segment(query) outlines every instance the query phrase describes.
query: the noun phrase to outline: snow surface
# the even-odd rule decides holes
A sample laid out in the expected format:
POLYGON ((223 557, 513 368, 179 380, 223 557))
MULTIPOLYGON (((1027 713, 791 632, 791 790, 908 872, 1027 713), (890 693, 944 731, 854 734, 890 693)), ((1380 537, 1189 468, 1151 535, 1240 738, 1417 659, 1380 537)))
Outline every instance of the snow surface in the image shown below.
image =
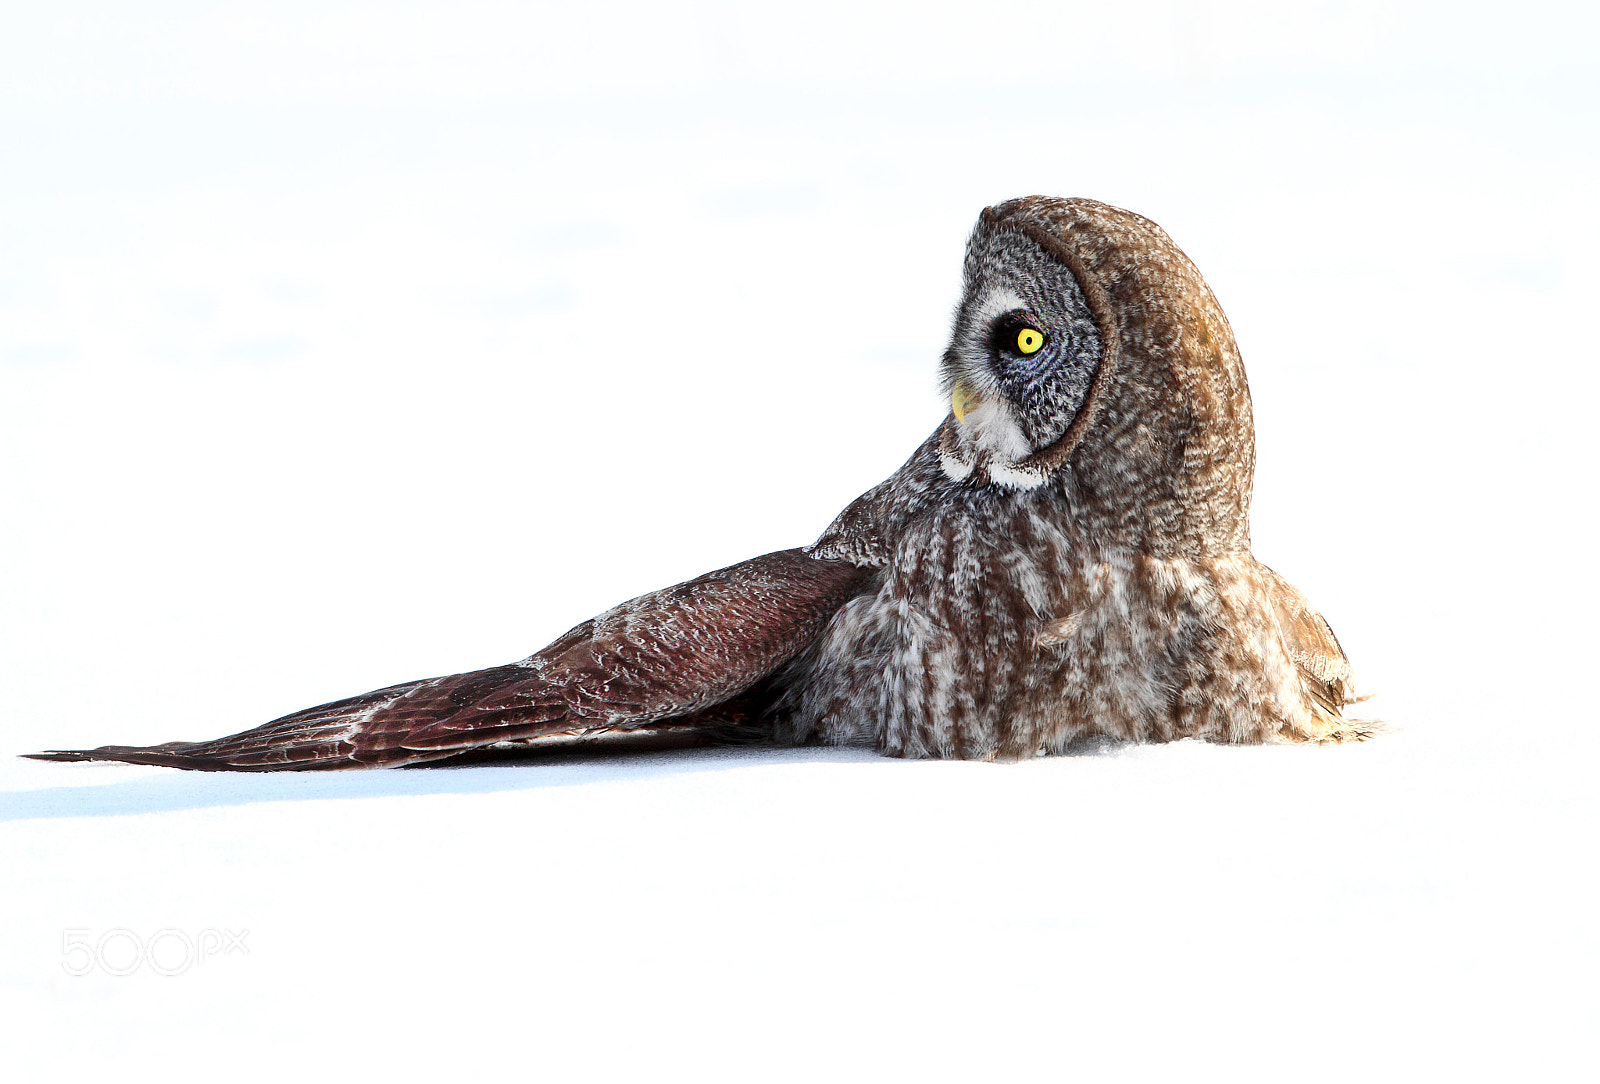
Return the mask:
POLYGON ((1029 192, 1092 195, 1154 217, 1195 260, 1230 314, 1251 376, 1259 431, 1255 549, 1327 613, 1394 734, 1342 748, 1121 747, 1020 765, 900 763, 848 751, 700 751, 440 770, 262 778, 0 759, 0 1023, 7 1079, 539 1078, 1269 1080, 1594 1079, 1597 996, 1594 428, 1600 112, 1588 9, 1454 5, 807 6, 804 16, 725 7, 278 4, 66 3, 5 11, 0 39, 0 743, 4 751, 209 737, 373 686, 514 660, 610 603, 758 553, 810 541, 849 500, 894 469, 943 414, 935 378, 967 229, 983 204, 1029 192), (227 932, 235 946, 185 967, 177 949, 227 932), (132 937, 157 961, 119 977, 132 937), (85 941, 105 946, 89 975, 70 975, 85 941))

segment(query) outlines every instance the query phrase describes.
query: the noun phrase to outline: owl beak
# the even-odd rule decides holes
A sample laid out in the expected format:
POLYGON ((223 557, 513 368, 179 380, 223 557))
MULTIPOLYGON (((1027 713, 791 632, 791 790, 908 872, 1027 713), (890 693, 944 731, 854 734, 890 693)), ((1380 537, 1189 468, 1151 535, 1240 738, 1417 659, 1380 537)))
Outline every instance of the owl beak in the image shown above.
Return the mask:
POLYGON ((951 397, 951 407, 958 424, 963 422, 965 417, 978 398, 963 381, 958 380, 953 387, 951 397))

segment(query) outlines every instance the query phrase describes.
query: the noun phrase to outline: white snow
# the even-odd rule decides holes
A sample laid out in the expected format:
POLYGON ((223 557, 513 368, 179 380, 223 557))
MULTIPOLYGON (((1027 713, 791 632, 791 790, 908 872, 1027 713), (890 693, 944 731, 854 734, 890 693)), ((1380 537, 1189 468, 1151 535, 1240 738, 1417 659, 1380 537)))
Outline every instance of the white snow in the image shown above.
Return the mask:
POLYGON ((805 16, 731 7, 586 7, 84 4, 7 11, 0 34, 0 750, 0 1062, 7 1080, 293 1078, 1315 1080, 1594 1079, 1597 996, 1594 436, 1600 111, 1589 9, 1452 5, 807 6, 805 16), (1255 550, 1326 612, 1393 734, 1345 748, 1134 747, 1016 765, 902 763, 841 751, 706 751, 453 770, 240 777, 15 760, 35 749, 208 737, 393 682, 515 660, 612 603, 763 551, 809 542, 849 500, 892 471, 945 412, 936 381, 967 230, 984 203, 1027 192, 1092 195, 1154 217, 1198 263, 1230 316, 1251 376, 1258 426, 1255 550), (137 943, 156 960, 119 977, 137 943))

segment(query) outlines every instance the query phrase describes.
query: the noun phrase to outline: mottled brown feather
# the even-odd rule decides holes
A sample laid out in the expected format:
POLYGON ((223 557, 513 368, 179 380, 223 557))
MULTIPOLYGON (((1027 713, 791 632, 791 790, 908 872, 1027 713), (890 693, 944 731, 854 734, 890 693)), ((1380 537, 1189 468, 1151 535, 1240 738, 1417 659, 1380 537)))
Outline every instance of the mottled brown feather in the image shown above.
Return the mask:
POLYGON ((769 554, 627 602, 569 631, 545 649, 518 663, 399 685, 297 712, 241 733, 209 741, 145 747, 112 746, 38 754, 38 760, 110 760, 205 770, 274 770, 396 766, 434 760, 500 742, 672 723, 682 727, 731 725, 730 712, 709 710, 757 684, 810 644, 834 612, 872 576, 871 571, 847 562, 813 558, 796 549, 769 554))

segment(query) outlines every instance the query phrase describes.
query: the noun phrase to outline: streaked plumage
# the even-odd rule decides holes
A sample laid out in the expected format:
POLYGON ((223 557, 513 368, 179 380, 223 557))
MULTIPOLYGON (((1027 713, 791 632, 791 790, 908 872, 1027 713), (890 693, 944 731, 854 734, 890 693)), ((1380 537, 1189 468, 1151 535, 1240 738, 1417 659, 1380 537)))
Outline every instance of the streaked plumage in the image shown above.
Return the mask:
POLYGON ((297 713, 217 741, 41 754, 54 759, 103 759, 207 769, 256 770, 406 765, 505 743, 536 743, 604 733, 871 745, 895 756, 1010 758, 1062 752, 1086 737, 1160 742, 1190 736, 1225 742, 1334 741, 1366 736, 1372 725, 1342 717, 1353 698, 1349 664, 1326 622, 1292 586, 1252 557, 1247 529, 1255 447, 1248 386, 1228 322, 1197 270, 1156 224, 1093 200, 1029 197, 985 210, 967 246, 964 293, 942 369, 957 409, 893 476, 851 504, 813 546, 770 554, 622 604, 517 664, 402 685, 297 713))

